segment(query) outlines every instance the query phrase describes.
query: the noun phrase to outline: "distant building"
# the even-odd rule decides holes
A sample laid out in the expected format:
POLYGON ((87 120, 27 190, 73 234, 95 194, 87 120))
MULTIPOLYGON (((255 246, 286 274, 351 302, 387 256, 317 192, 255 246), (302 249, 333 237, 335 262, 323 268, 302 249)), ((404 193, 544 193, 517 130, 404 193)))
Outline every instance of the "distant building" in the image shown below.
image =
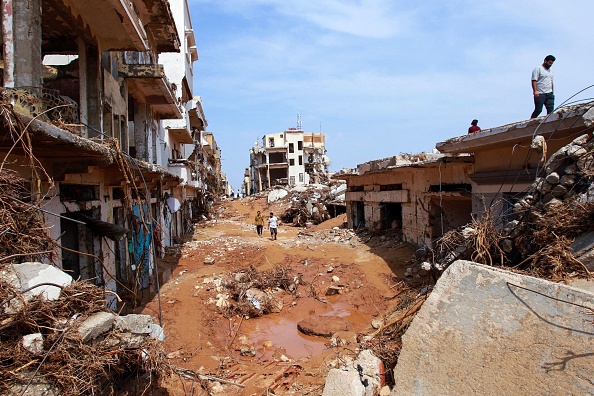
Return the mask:
POLYGON ((293 186, 324 182, 328 179, 328 172, 327 168, 330 162, 326 155, 325 140, 325 133, 304 132, 302 129, 290 128, 283 132, 264 135, 261 146, 258 141, 255 146, 250 149, 250 163, 249 174, 244 178, 250 182, 248 194, 252 194, 272 187, 276 185, 286 185, 293 186))

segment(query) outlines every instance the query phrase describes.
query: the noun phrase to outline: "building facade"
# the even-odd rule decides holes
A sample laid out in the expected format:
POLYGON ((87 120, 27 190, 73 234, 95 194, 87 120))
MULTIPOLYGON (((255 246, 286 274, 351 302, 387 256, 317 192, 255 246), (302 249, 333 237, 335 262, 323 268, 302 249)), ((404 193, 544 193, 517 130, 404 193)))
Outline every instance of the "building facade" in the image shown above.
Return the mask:
MULTIPOLYGON (((202 151, 200 136, 207 124, 201 104, 194 99, 192 88, 192 64, 197 58, 187 0, 110 2, 101 1, 3 0, 1 60, 2 74, 1 104, 4 111, 0 126, 0 151, 3 155, 3 169, 12 169, 25 179, 31 191, 31 203, 43 213, 50 235, 59 243, 59 250, 41 258, 83 279, 88 279, 122 296, 138 297, 139 291, 158 284, 154 269, 155 258, 164 252, 164 247, 187 232, 183 216, 193 217, 192 210, 187 204, 207 182, 195 165, 200 161, 192 156, 202 151), (19 137, 26 136, 26 145, 19 137)), ((109 297, 112 307, 117 302, 109 297)))
POLYGON ((258 141, 250 150, 249 186, 247 194, 253 194, 271 188, 276 185, 286 185, 291 186, 327 182, 328 176, 329 159, 326 155, 325 138, 325 133, 304 132, 302 129, 290 128, 283 132, 264 135, 261 145, 258 141))

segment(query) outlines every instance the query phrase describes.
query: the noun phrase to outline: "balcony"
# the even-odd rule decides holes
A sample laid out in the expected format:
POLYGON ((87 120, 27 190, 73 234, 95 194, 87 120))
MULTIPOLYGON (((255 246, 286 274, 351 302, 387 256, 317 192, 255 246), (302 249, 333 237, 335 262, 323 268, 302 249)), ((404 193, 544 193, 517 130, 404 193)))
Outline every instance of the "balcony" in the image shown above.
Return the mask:
POLYGON ((157 64, 126 64, 120 63, 118 66, 118 71, 122 76, 126 77, 129 84, 130 94, 140 102, 148 104, 160 115, 162 119, 179 119, 183 118, 181 108, 175 96, 175 91, 165 74, 163 65, 157 64))

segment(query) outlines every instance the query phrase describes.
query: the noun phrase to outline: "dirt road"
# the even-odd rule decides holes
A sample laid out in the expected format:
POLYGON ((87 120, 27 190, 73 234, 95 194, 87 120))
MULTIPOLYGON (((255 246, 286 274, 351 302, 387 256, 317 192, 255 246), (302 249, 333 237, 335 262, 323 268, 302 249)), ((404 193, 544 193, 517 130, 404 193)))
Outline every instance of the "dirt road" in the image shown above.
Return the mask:
MULTIPOLYGON (((273 241, 265 228, 263 238, 257 236, 252 220, 258 209, 264 214, 280 208, 266 205, 265 199, 255 200, 246 198, 224 203, 218 209, 218 219, 196 227, 192 240, 183 245, 179 256, 166 260, 173 270, 171 279, 161 288, 161 305, 163 324, 167 337, 165 345, 170 363, 202 375, 202 383, 174 376, 161 385, 160 394, 179 395, 221 394, 228 395, 321 395, 327 371, 357 354, 356 336, 372 331, 371 322, 381 318, 397 304, 397 298, 392 300, 405 269, 404 262, 410 258, 412 252, 389 237, 375 237, 362 243, 352 231, 343 229, 344 215, 307 230, 280 225, 277 240, 273 241), (254 317, 238 315, 227 318, 220 312, 225 308, 225 282, 240 278, 251 266, 262 272, 284 267, 298 280, 294 293, 276 290, 274 297, 282 306, 280 312, 254 317), (341 347, 330 346, 328 337, 305 335, 298 330, 298 322, 300 327, 316 334, 331 334, 339 332, 341 339, 354 342, 341 347), (205 258, 215 259, 213 265, 204 264, 205 258), (339 293, 326 296, 329 287, 339 293)), ((156 296, 142 311, 158 317, 159 305, 156 296)))

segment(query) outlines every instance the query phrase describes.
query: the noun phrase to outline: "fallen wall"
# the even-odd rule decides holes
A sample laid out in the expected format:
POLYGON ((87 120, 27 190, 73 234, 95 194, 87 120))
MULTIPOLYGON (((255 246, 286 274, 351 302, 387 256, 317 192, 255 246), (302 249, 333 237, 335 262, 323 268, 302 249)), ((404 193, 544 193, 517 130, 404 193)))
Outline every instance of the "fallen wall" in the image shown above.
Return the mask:
POLYGON ((594 295, 575 288, 462 260, 453 263, 444 273, 403 337, 403 347, 394 374, 396 384, 390 395, 451 395, 474 394, 495 395, 527 394, 536 395, 563 394, 594 394, 594 325, 593 321, 594 295))

